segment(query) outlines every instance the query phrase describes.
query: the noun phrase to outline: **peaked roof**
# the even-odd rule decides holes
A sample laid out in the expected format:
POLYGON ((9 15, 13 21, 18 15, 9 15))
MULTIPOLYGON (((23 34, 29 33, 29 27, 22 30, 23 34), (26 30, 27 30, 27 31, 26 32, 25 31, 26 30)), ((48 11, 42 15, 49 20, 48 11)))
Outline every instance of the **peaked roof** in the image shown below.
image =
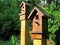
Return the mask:
POLYGON ((34 18, 34 17, 37 12, 38 11, 42 12, 44 15, 42 16, 49 18, 51 18, 51 16, 46 13, 41 7, 34 7, 30 14, 29 14, 28 18, 30 19, 34 18))
POLYGON ((30 4, 26 2, 21 2, 20 6, 23 6, 21 5, 25 4, 30 6, 30 4))

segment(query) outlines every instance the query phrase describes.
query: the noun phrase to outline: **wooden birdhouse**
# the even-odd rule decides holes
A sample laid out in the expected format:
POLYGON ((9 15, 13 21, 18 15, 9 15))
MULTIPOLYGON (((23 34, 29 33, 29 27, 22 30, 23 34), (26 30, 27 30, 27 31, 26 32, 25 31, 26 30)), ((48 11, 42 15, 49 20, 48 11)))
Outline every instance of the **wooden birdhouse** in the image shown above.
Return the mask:
POLYGON ((35 39, 39 39, 48 38, 48 18, 52 17, 51 16, 47 16, 49 15, 41 8, 34 7, 34 9, 33 9, 28 17, 30 20, 31 18, 33 25, 32 23, 33 27, 32 25, 33 28, 31 34, 32 38, 35 39))
POLYGON ((29 11, 30 5, 28 3, 22 2, 20 6, 21 8, 21 13, 19 14, 20 16, 20 20, 27 19, 28 14, 29 16, 29 11))

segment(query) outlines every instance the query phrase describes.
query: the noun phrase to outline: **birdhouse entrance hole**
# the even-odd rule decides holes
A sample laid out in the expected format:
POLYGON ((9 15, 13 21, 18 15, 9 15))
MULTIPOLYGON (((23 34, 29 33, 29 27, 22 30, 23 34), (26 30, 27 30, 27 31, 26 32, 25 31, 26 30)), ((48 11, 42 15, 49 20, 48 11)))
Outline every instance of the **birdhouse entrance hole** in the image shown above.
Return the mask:
POLYGON ((39 19, 38 15, 36 15, 36 19, 39 19))

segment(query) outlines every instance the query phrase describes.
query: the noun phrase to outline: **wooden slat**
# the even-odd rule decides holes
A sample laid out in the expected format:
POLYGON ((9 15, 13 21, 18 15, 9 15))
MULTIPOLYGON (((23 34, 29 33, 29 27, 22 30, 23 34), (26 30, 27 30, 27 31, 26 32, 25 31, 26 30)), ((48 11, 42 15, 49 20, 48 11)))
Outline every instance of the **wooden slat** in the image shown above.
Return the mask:
POLYGON ((33 34, 31 35, 33 39, 42 39, 42 35, 40 34, 33 34))

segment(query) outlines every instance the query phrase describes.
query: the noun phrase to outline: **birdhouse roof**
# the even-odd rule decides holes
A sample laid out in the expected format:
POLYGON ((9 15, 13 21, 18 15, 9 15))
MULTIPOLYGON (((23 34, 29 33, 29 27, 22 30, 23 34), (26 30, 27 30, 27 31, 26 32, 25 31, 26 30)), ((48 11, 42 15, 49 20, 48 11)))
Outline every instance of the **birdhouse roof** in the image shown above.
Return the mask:
POLYGON ((21 8, 23 4, 29 5, 30 7, 30 4, 26 2, 22 2, 20 5, 21 8))
POLYGON ((31 12, 28 17, 28 19, 33 19, 36 14, 39 10, 40 13, 41 11, 43 15, 44 14, 43 16, 47 18, 51 18, 51 16, 46 13, 41 7, 34 7, 34 8, 31 12))

